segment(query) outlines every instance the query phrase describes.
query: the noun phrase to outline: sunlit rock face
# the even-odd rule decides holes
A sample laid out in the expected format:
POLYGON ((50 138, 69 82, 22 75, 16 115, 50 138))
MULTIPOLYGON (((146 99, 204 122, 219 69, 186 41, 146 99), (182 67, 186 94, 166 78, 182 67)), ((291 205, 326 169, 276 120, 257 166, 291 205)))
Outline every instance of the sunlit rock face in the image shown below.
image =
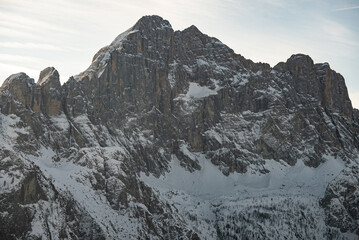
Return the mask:
POLYGON ((6 79, 0 90, 0 223, 5 227, 0 229, 0 238, 21 239, 64 239, 309 239, 357 239, 358 225, 355 170, 358 163, 359 135, 359 111, 352 108, 343 77, 326 63, 316 63, 307 55, 297 54, 273 67, 263 63, 255 63, 238 54, 215 38, 207 36, 194 26, 181 31, 174 31, 169 22, 158 16, 144 16, 132 27, 96 53, 88 69, 70 79, 61 86, 57 69, 50 67, 43 70, 36 83, 24 73, 15 74, 6 79))

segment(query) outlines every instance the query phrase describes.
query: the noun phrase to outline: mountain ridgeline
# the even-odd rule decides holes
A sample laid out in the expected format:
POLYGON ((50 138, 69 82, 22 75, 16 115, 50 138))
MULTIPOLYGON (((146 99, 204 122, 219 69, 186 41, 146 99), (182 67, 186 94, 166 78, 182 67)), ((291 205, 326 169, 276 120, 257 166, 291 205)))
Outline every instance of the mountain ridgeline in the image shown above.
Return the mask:
POLYGON ((6 79, 0 89, 0 227, 0 239, 103 239, 356 239, 359 235, 359 111, 352 107, 344 79, 340 74, 331 69, 328 63, 316 63, 307 55, 297 54, 271 68, 267 63, 255 63, 238 54, 215 38, 205 35, 194 26, 181 31, 174 31, 169 22, 158 16, 144 16, 132 27, 96 53, 89 68, 61 85, 58 71, 52 66, 43 70, 37 83, 24 73, 15 74, 6 79))

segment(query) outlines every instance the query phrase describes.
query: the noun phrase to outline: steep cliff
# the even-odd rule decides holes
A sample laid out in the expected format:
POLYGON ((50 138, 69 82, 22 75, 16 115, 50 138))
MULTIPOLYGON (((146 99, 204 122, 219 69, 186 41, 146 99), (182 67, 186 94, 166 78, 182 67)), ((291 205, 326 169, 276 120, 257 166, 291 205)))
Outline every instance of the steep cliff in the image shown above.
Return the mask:
POLYGON ((328 63, 314 63, 308 55, 297 54, 271 68, 268 64, 251 62, 216 39, 204 34, 194 26, 175 32, 168 21, 156 16, 144 16, 132 27, 96 53, 89 68, 61 86, 58 72, 53 68, 47 68, 41 72, 37 84, 24 73, 15 74, 6 79, 0 90, 0 171, 0 221, 4 227, 0 231, 0 237, 13 238, 84 239, 170 239, 240 239, 244 238, 297 239, 310 238, 355 239, 358 232, 357 203, 355 192, 359 182, 338 176, 350 174, 358 164, 359 136, 358 110, 352 108, 343 77, 330 68, 328 63), (345 186, 351 197, 342 199, 343 194, 337 185, 345 186), (348 210, 331 213, 339 205, 348 210))

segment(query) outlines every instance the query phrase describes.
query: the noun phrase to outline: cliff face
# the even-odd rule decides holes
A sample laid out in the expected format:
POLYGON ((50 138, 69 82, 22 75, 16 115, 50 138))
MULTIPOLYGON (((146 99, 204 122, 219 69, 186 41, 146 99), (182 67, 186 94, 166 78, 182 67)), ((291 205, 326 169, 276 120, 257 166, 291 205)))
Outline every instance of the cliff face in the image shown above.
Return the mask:
MULTIPOLYGON (((11 230, 1 232, 4 236, 35 237, 44 234, 50 238, 126 238, 220 238, 231 239, 236 237, 281 238, 305 238, 311 236, 349 239, 359 226, 355 219, 347 229, 340 226, 328 212, 314 210, 309 206, 318 205, 327 184, 344 168, 357 164, 359 144, 358 111, 352 108, 343 77, 331 69, 327 63, 315 64, 309 56, 297 54, 271 68, 268 64, 252 62, 239 55, 218 40, 201 33, 194 25, 182 31, 174 31, 169 22, 157 16, 144 16, 131 28, 117 37, 112 43, 97 52, 90 67, 61 86, 58 72, 53 68, 47 68, 41 72, 37 84, 24 73, 16 74, 6 79, 0 91, 1 129, 1 168, 3 172, 0 209, 5 212, 11 202, 11 210, 1 215, 0 222, 14 222, 27 211, 26 217, 11 230), (301 217, 287 221, 278 221, 291 209, 301 217), (245 199, 258 199, 262 202, 248 204, 243 208, 245 199), (258 232, 255 221, 263 221, 265 228, 258 232), (238 209, 230 216, 226 212, 231 205, 238 209), (262 189, 265 196, 258 194, 255 189, 262 189), (311 224, 318 224, 318 229, 310 229, 311 224), (59 218, 52 217, 54 212, 61 213, 59 218), (218 188, 224 188, 220 195, 216 195, 218 188), (272 232, 273 228, 290 230, 272 232), (272 198, 267 201, 268 193, 272 198)), ((322 207, 330 211, 330 200, 341 194, 331 195, 327 189, 322 207)), ((344 208, 358 211, 354 201, 340 201, 344 208)), ((341 218, 354 217, 349 213, 341 218)))

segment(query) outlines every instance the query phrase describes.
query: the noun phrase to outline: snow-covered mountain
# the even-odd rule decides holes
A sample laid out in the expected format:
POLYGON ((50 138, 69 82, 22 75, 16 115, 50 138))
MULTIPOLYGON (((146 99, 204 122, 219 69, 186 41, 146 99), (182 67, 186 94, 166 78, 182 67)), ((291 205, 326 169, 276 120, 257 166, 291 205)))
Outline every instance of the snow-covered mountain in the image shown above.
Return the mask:
POLYGON ((89 68, 60 86, 58 71, 50 67, 42 71, 37 84, 24 73, 15 74, 6 79, 0 90, 0 239, 358 239, 359 233, 359 111, 352 108, 343 77, 330 68, 328 63, 314 63, 308 55, 297 54, 273 67, 246 59, 216 39, 203 34, 194 25, 182 31, 174 31, 169 22, 157 16, 145 16, 127 31, 119 35, 113 42, 96 53, 89 68))

